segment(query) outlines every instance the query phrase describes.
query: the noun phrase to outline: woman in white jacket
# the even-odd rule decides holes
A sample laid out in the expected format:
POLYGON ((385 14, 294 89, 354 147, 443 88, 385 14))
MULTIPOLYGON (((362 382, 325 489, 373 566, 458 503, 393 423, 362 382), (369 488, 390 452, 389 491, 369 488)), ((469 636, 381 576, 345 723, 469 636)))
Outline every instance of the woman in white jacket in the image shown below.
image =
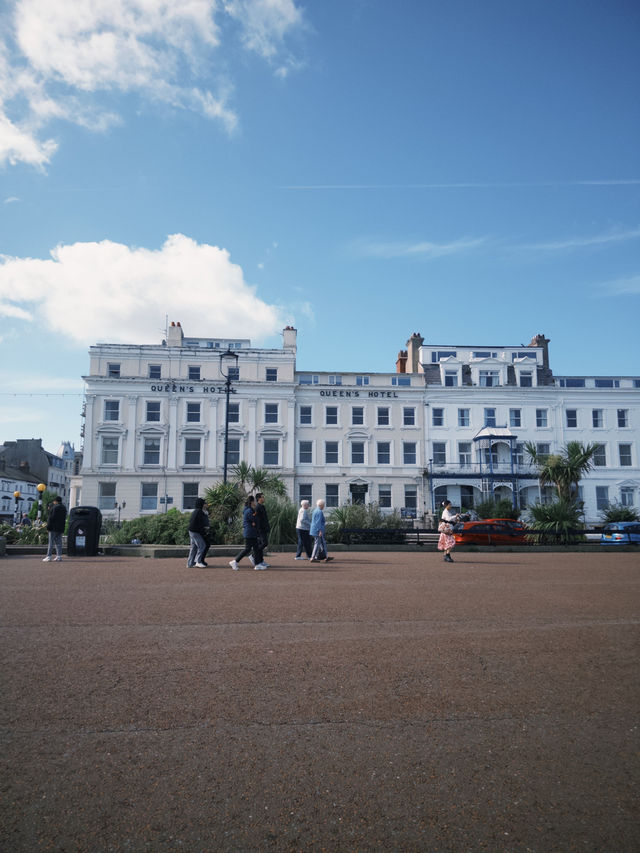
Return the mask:
POLYGON ((443 509, 441 519, 438 529, 440 533, 438 544, 438 550, 444 551, 444 560, 448 562, 454 562, 450 553, 456 545, 453 533, 453 526, 460 518, 459 514, 455 514, 452 510, 452 506, 451 501, 446 500, 442 502, 443 509))
POLYGON ((306 558, 310 560, 312 552, 312 542, 310 534, 311 518, 310 509, 310 504, 308 500, 302 500, 296 523, 297 541, 297 550, 295 560, 304 560, 303 551, 306 553, 306 558))

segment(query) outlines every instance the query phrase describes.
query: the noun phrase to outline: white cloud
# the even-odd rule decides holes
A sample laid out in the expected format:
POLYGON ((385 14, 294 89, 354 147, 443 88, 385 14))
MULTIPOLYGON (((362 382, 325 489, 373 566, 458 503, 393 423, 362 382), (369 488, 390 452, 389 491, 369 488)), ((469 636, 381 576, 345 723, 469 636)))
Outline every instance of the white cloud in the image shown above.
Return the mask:
MULTIPOLYGON (((57 147, 54 140, 43 138, 43 129, 51 119, 64 119, 98 131, 120 120, 100 99, 105 95, 134 92, 148 101, 168 104, 176 108, 193 110, 220 123, 231 133, 239 121, 230 103, 233 87, 226 75, 212 74, 212 62, 225 52, 227 29, 221 25, 233 19, 244 47, 271 62, 281 53, 286 36, 302 24, 302 13, 292 0, 232 0, 222 4, 215 0, 80 0, 12 0, 12 26, 4 26, 4 39, 0 38, 0 165, 22 162, 42 169, 50 161, 57 147)), ((296 62, 287 58, 281 67, 292 69, 296 62)))
POLYGON ((484 247, 487 242, 487 238, 463 238, 446 243, 436 243, 428 241, 422 241, 413 243, 407 242, 361 242, 356 247, 357 253, 365 256, 389 259, 393 258, 412 257, 429 259, 458 254, 484 247))
POLYGON ((248 337, 260 340, 280 331, 288 320, 280 308, 266 303, 257 296, 255 288, 245 282, 242 269, 231 261, 227 251, 211 245, 197 243, 183 234, 171 235, 159 251, 132 247, 108 241, 57 246, 51 253, 51 260, 3 257, 0 266, 0 312, 8 316, 28 316, 73 342, 87 345, 100 341, 134 343, 157 343, 161 339, 166 315, 172 320, 180 321, 188 336, 219 336, 236 335, 244 329, 248 337))
POLYGON ((530 250, 553 251, 563 251, 602 246, 630 241, 640 238, 640 228, 625 230, 615 230, 585 237, 574 237, 562 240, 531 244, 527 244, 519 247, 520 248, 530 250))
POLYGON ((604 283, 599 286, 599 290, 602 295, 640 295, 640 275, 634 275, 609 281, 604 283))

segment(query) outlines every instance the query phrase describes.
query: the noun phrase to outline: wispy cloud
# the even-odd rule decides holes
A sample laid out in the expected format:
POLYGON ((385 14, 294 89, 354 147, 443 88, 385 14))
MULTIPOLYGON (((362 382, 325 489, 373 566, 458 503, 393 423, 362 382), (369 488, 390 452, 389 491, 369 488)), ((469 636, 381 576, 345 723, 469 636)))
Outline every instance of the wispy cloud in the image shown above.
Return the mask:
POLYGON ((632 229, 624 230, 615 230, 583 237, 577 236, 560 240, 527 244, 523 244, 517 247, 526 250, 555 252, 603 246, 636 240, 640 238, 640 227, 632 229))
POLYGON ((361 241, 354 244, 354 251, 359 255, 369 257, 388 259, 399 258, 417 258, 430 259, 460 254, 486 247, 489 238, 481 237, 479 238, 463 238, 445 243, 437 243, 429 241, 407 242, 400 241, 396 242, 361 241))
POLYGON ((18 202, 21 200, 17 197, 8 197, 4 199, 3 203, 5 204, 9 204, 18 202))
POLYGON ((640 275, 634 275, 632 276, 620 278, 602 283, 597 286, 598 293, 603 296, 616 295, 620 296, 625 295, 640 295, 640 275))
POLYGON ((181 322, 190 335, 236 335, 238 329, 251 327, 258 330, 256 337, 261 340, 279 332, 289 321, 289 311, 260 299, 255 288, 245 281, 242 269, 232 262, 227 251, 215 246, 197 243, 183 234, 169 236, 160 250, 136 248, 108 241, 62 245, 52 250, 50 259, 0 257, 0 315, 19 321, 33 321, 68 340, 86 345, 99 341, 157 343, 167 314, 181 322), (190 293, 185 302, 184 292, 190 293))
POLYGON ((303 13, 293 0, 191 0, 185 3, 180 0, 92 0, 13 0, 5 19, 12 18, 0 40, 0 165, 23 163, 42 169, 49 163, 57 148, 57 141, 46 136, 45 127, 54 119, 61 119, 100 131, 122 120, 106 103, 114 93, 135 93, 149 103, 163 103, 174 108, 192 110, 221 123, 230 134, 238 126, 238 117, 232 105, 233 85, 227 74, 212 72, 213 61, 226 56, 225 47, 234 38, 238 38, 245 49, 261 56, 280 77, 283 69, 295 68, 295 61, 284 54, 284 39, 303 24, 303 13))
POLYGON ((620 186, 635 186, 640 185, 640 178, 626 178, 622 179, 601 179, 564 181, 478 182, 415 183, 405 184, 307 184, 285 185, 278 188, 285 190, 298 190, 303 191, 326 190, 407 190, 452 189, 536 188, 620 186))

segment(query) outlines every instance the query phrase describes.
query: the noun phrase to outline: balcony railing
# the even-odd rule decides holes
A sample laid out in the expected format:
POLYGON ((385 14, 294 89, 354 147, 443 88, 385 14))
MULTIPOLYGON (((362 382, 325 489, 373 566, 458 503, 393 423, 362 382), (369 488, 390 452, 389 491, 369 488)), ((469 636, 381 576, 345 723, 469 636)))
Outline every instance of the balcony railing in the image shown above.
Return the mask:
POLYGON ((464 464, 451 462, 447 463, 438 463, 434 461, 425 473, 435 476, 475 476, 479 477, 496 476, 514 476, 538 479, 537 470, 529 464, 524 463, 520 464, 503 461, 495 461, 490 464, 486 462, 475 462, 464 464))

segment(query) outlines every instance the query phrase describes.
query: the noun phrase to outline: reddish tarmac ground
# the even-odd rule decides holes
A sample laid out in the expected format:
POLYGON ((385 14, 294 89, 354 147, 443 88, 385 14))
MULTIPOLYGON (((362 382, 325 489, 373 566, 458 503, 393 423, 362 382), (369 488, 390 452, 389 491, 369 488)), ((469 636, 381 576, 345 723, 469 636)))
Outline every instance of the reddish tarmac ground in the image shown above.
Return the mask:
POLYGON ((640 850, 638 749, 640 696, 638 662, 640 558, 634 553, 456 553, 453 566, 434 553, 339 553, 331 564, 295 563, 291 555, 272 555, 270 571, 232 570, 218 557, 208 569, 186 569, 183 560, 104 557, 49 563, 27 556, 1 558, 2 759, 0 849, 8 853, 132 851, 206 853, 213 851, 504 851, 630 853, 640 850))

